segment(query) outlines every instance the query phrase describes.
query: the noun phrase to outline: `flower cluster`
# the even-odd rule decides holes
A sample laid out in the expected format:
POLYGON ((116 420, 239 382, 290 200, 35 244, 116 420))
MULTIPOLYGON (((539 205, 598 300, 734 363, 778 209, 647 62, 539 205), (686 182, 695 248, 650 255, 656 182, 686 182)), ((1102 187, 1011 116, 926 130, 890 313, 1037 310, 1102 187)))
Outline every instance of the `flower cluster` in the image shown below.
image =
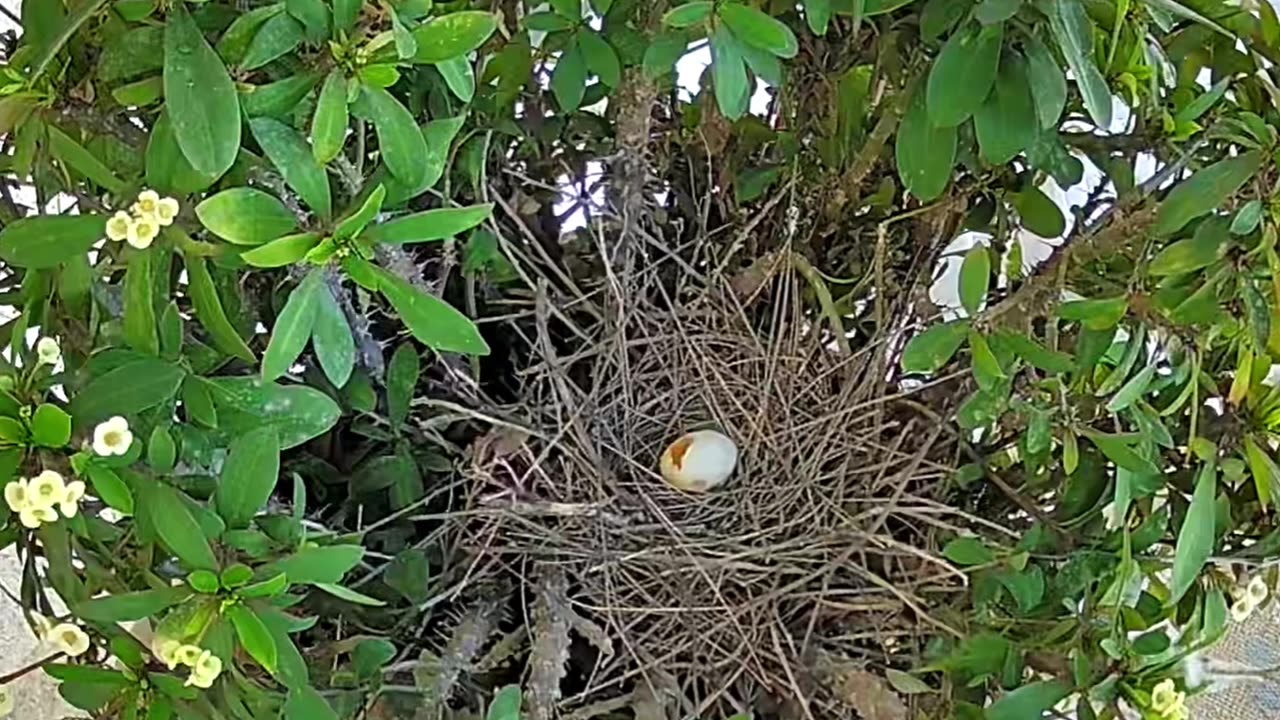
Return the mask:
POLYGON ((1177 690, 1173 679, 1165 679, 1156 685, 1151 691, 1151 709, 1158 715, 1161 720, 1187 720, 1189 715, 1186 705, 1186 692, 1177 690))
POLYGON ((133 436, 126 419, 120 416, 115 416, 95 426, 92 446, 95 454, 101 456, 124 455, 128 452, 133 440, 133 436))
POLYGON ((162 198, 154 190, 143 190, 138 196, 137 200, 130 208, 130 212, 119 211, 106 222, 106 234, 111 241, 127 241, 129 245, 139 249, 145 249, 151 245, 161 228, 172 224, 180 209, 178 201, 169 197, 162 198))
POLYGON ((43 523, 55 522, 58 518, 58 510, 66 518, 74 517, 78 511, 78 505, 85 493, 85 485, 80 480, 66 483, 60 474, 51 470, 45 470, 32 479, 21 478, 6 485, 4 491, 4 500, 11 510, 19 514, 19 518, 24 527, 35 529, 43 523))
POLYGON ((208 651, 197 646, 170 639, 157 638, 153 645, 153 649, 157 657, 171 670, 182 664, 192 669, 184 685, 209 689, 222 671, 222 660, 208 651))
POLYGON ((46 643, 67 656, 73 658, 85 653, 90 648, 90 640, 87 634, 78 626, 69 622, 55 623, 41 615, 33 613, 33 619, 37 636, 42 643, 46 643))
POLYGON ((1255 576, 1245 585, 1241 585, 1232 589, 1231 594, 1233 603, 1230 609, 1232 619, 1238 622, 1244 621, 1252 614, 1254 610, 1266 600, 1269 594, 1268 586, 1260 576, 1255 576))

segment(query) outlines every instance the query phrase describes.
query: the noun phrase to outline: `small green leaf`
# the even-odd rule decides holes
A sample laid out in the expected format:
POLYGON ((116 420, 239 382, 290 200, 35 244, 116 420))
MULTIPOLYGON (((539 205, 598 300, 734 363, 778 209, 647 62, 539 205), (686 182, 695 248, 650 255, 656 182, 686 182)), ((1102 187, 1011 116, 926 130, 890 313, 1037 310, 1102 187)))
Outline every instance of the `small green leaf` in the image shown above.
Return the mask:
POLYGON ((417 46, 413 62, 420 63, 436 63, 462 56, 481 47, 496 30, 497 22, 493 13, 478 11, 461 11, 433 18, 412 32, 417 46))
POLYGON ((1147 365, 1125 383, 1117 392, 1106 405, 1108 412, 1117 413, 1127 409, 1145 393, 1155 374, 1155 366, 1147 365))
POLYGON ((586 62, 576 40, 561 53, 555 64, 551 77, 551 88, 562 111, 568 113, 576 111, 584 97, 587 74, 586 62))
POLYGON ((1152 630, 1134 639, 1132 643, 1133 650, 1140 655, 1155 655, 1165 652, 1170 646, 1170 640, 1167 634, 1161 630, 1152 630))
POLYGON ((1267 451, 1250 436, 1246 435, 1243 439, 1243 443, 1247 460, 1254 483, 1260 506, 1264 509, 1271 504, 1273 493, 1273 488, 1280 484, 1280 469, 1267 451))
POLYGON ((426 167, 421 160, 427 153, 426 143, 411 113, 394 97, 384 89, 365 85, 362 93, 368 105, 369 116, 374 124, 383 161, 393 176, 404 183, 414 187, 425 179, 426 167))
POLYGON ((192 595, 189 589, 180 586, 135 592, 106 595, 74 604, 72 610, 76 617, 88 621, 102 623, 111 623, 137 621, 152 617, 170 607, 186 600, 192 595))
POLYGON ((313 348, 320 365, 326 376, 334 386, 340 388, 345 385, 353 370, 355 359, 355 345, 350 326, 341 308, 333 296, 332 290, 323 284, 316 292, 316 304, 314 325, 312 329, 312 338, 313 348))
POLYGON ((234 83, 222 61, 209 45, 182 2, 172 8, 165 23, 164 42, 164 87, 165 103, 174 136, 186 160, 199 172, 216 178, 228 170, 234 162, 240 146, 241 136, 240 106, 234 83))
POLYGON ((959 537, 949 541, 942 551, 943 556, 955 563, 964 566, 982 565, 994 562, 995 556, 978 537, 959 537))
POLYGON ((1130 442, 1123 437, 1087 430, 1085 434, 1104 456, 1118 467, 1142 476, 1159 475, 1159 470, 1151 460, 1139 454, 1130 446, 1130 442))
POLYGON ((1026 720, 1040 717, 1070 693, 1071 689, 1068 685, 1057 681, 1038 681, 1017 688, 1005 694, 985 709, 985 720, 1026 720))
POLYGON ((254 35, 239 65, 242 70, 252 70, 263 66, 295 49, 304 40, 304 29, 301 23, 286 13, 279 13, 266 20, 254 35))
POLYGON ((922 89, 914 95, 896 134, 895 153, 897 171, 905 187, 922 202, 928 202, 941 195, 950 181, 955 160, 957 144, 957 133, 954 127, 935 127, 930 123, 926 109, 925 93, 922 89))
POLYGON ((286 11, 301 23, 304 27, 306 36, 309 42, 316 44, 322 43, 330 34, 330 12, 327 3, 322 0, 285 0, 286 11))
POLYGON ((187 583, 194 591, 204 594, 215 594, 219 589, 219 585, 218 576, 213 572, 206 570, 197 570, 190 573, 187 578, 187 583))
POLYGON ((204 532, 193 532, 199 525, 177 490, 166 484, 148 480, 142 483, 141 498, 148 522, 162 541, 188 569, 216 570, 218 564, 204 532))
POLYGON ((1261 200, 1254 198, 1241 207, 1233 219, 1230 226, 1230 233, 1237 235, 1247 235, 1251 233, 1257 228, 1261 221, 1263 213, 1263 205, 1261 200))
POLYGON ((574 21, 554 12, 543 11, 530 14, 524 18, 525 27, 531 30, 545 32, 552 32, 570 29, 574 26, 574 21))
POLYGON ((1230 245, 1226 223, 1220 218, 1208 218, 1197 227, 1192 237, 1177 241, 1168 245, 1149 262, 1147 272, 1154 276, 1178 275, 1195 271, 1211 265, 1224 257, 1230 245))
POLYGON ((265 505, 276 485, 279 471, 280 442, 275 428, 268 426, 242 435, 231 442, 214 499, 218 513, 226 522, 229 527, 238 528, 246 527, 257 512, 265 505))
POLYGON ((22 218, 6 224, 0 232, 0 258, 12 266, 33 269, 53 268, 74 256, 84 255, 105 234, 105 219, 99 216, 89 215, 45 215, 22 218))
POLYGON ((1007 51, 1002 58, 995 83, 985 102, 974 110, 974 125, 982 159, 993 165, 1000 165, 1010 161, 1034 142, 1038 133, 1036 110, 1027 76, 1027 62, 1015 51, 1007 51))
POLYGON ((340 585, 329 583, 319 583, 314 583, 315 587, 340 599, 356 604, 373 607, 377 607, 386 606, 386 602, 363 594, 340 585))
POLYGON ((832 0, 803 0, 806 22, 811 31, 816 35, 821 36, 826 35, 832 13, 832 0))
POLYGON ((720 112, 728 119, 735 120, 744 115, 748 109, 751 86, 743 56, 743 50, 738 40, 727 28, 725 24, 717 24, 710 38, 712 58, 712 73, 715 95, 720 112))
POLYGON ((319 94, 311 126, 311 139, 313 156, 318 163, 325 164, 331 161, 339 154, 344 143, 349 121, 349 112, 347 98, 347 80, 339 69, 335 69, 327 76, 319 94))
POLYGON ((236 595, 243 598, 253 598, 274 597, 284 592, 288 585, 288 577, 282 572, 274 575, 263 581, 247 585, 237 590, 236 595))
POLYGON ((1217 208, 1246 183, 1259 170, 1263 156, 1257 151, 1249 151, 1234 157, 1227 158, 1200 170, 1173 188, 1159 206, 1153 231, 1158 235, 1170 235, 1178 231, 1190 221, 1217 208))
POLYGON ((617 87, 621 80, 621 66, 616 51, 601 35, 587 28, 581 28, 577 34, 577 42, 587 69, 599 77, 600 81, 605 85, 611 88, 617 87))
POLYGON ((465 103, 470 102, 474 97, 476 82, 472 63, 464 56, 440 62, 434 65, 443 78, 450 89, 458 99, 465 103))
POLYGON ((181 313, 176 302, 170 301, 165 307, 159 322, 159 349, 162 358, 172 361, 177 360, 181 354, 184 334, 184 323, 181 313))
POLYGON ((145 175, 147 184, 159 192, 176 195, 185 195, 203 191, 212 185, 219 175, 204 173, 194 168, 186 158, 179 146, 166 112, 162 112, 152 128, 145 154, 145 175))
POLYGON ((373 226, 362 233, 361 237, 370 241, 398 244, 439 240, 461 234, 477 226, 491 216, 493 204, 488 203, 469 207, 451 208, 444 208, 417 213, 373 226))
POLYGON ((259 245, 290 233, 296 228, 296 220, 292 213, 276 198, 262 191, 247 187, 240 187, 226 190, 204 200, 196 206, 195 211, 199 220, 209 231, 228 242, 244 245, 259 245))
POLYGON ((922 680, 915 676, 899 670, 889 668, 884 671, 886 679, 892 688, 899 693, 906 695, 931 693, 936 691, 922 680))
POLYGON ((204 258, 198 256, 190 255, 184 258, 189 280, 188 289, 197 319, 209 334, 214 346, 221 351, 250 363, 257 362, 254 354, 236 330, 227 317, 204 258))
POLYGON ((176 460, 176 447, 173 439, 165 427, 157 425, 152 431, 147 444, 147 462, 157 473, 168 474, 173 470, 176 460))
POLYGON ((71 433, 71 417, 59 407, 48 403, 43 403, 37 407, 32 415, 30 423, 31 439, 37 445, 50 448, 61 448, 69 444, 71 433))
POLYGON ((959 296, 962 306, 970 316, 976 315, 981 307, 989 288, 991 269, 990 255, 985 245, 977 244, 967 252, 961 266, 959 281, 959 296))
POLYGON ((415 337, 426 345, 438 351, 457 352, 475 355, 486 355, 490 350, 474 322, 450 305, 439 299, 415 288, 403 280, 384 271, 379 271, 378 288, 397 311, 401 319, 415 337))
POLYGON ((297 584, 332 583, 340 582, 343 576, 360 562, 365 549, 358 545, 332 545, 334 546, 304 547, 293 554, 271 564, 265 572, 284 572, 291 583, 297 584))
POLYGON ((368 223, 377 215, 381 208, 386 195, 386 189, 381 185, 377 185, 365 200, 359 209, 338 223, 334 230, 333 237, 340 239, 344 239, 356 236, 363 232, 368 223))
POLYGON ((273 327, 271 337, 262 359, 262 378, 269 383, 285 374, 302 352, 311 336, 314 325, 318 296, 321 291, 328 292, 323 283, 323 269, 315 269, 310 272, 290 294, 273 327))
POLYGON ((48 148, 51 154, 69 168, 76 171, 103 188, 118 195, 124 191, 125 183, 111 169, 71 137, 51 124, 46 127, 48 135, 48 148))
POLYGON ((927 374, 933 373, 942 368, 951 359, 967 337, 969 326, 968 321, 952 321, 933 326, 910 339, 903 351, 901 363, 904 372, 927 374))
POLYGON ((1191 502, 1178 535, 1167 604, 1175 605, 1199 578, 1204 565, 1212 554, 1215 535, 1215 507, 1217 480, 1217 472, 1214 462, 1205 462, 1199 474, 1191 502))
POLYGON ((312 151, 300 134, 288 126, 272 118, 262 117, 250 120, 250 127, 255 138, 266 154, 279 171, 288 186, 323 220, 327 220, 332 213, 331 192, 326 172, 313 156, 312 151))
POLYGON ((254 578, 253 570, 247 565, 241 563, 237 563, 224 568, 219 577, 219 583, 223 588, 232 589, 239 588, 248 584, 254 578))
POLYGON ((132 492, 127 484, 111 469, 96 463, 90 463, 87 467, 85 472, 93 489, 93 493, 109 506, 126 515, 132 515, 134 511, 134 500, 132 492))
POLYGON ((271 673, 275 673, 277 669, 277 650, 274 638, 261 619, 254 612, 244 605, 236 604, 225 609, 224 613, 234 626, 239 643, 256 662, 271 673))
POLYGON ((1053 373, 1067 373, 1072 371, 1076 365, 1070 355, 1058 351, 1050 350, 1034 340, 1019 333, 1008 331, 1001 331, 996 334, 1014 353, 1033 366, 1046 372, 1053 373))
POLYGON ((319 81, 321 76, 315 72, 303 72, 265 85, 240 87, 242 109, 248 118, 269 117, 289 121, 301 103, 319 81))
POLYGON ((663 25, 674 28, 685 28, 704 21, 709 17, 714 3, 701 0, 682 4, 668 11, 663 17, 663 25))
POLYGON ((409 548, 398 553, 388 566, 384 576, 385 583, 412 603, 422 603, 430 597, 430 564, 425 550, 413 548, 409 548))
POLYGON ((338 720, 338 715, 323 697, 312 688, 304 684, 290 689, 284 708, 284 720, 338 720))
POLYGON ((728 2, 717 7, 717 14, 739 40, 782 58, 794 58, 798 51, 798 43, 794 34, 785 24, 756 8, 735 2, 728 2))
POLYGON ((124 363, 92 379, 75 394, 70 406, 70 412, 80 426, 88 426, 114 415, 130 415, 150 408, 172 398, 176 393, 186 374, 183 368, 156 358, 140 357, 124 363))
POLYGON ((241 259, 251 266, 262 268, 270 268, 286 266, 301 261, 309 251, 319 244, 320 236, 315 233, 301 233, 285 236, 256 247, 241 254, 241 259))
POLYGON ((1003 37, 1003 24, 984 26, 967 26, 955 32, 945 45, 931 68, 927 82, 927 107, 929 120, 935 127, 951 127, 959 125, 973 114, 983 103, 996 80, 1003 37))
POLYGON ((155 355, 159 353, 159 343, 153 295, 155 287, 152 270, 152 252, 136 252, 129 257, 124 284, 124 316, 122 322, 122 331, 129 344, 140 352, 155 355))
POLYGON ((420 360, 417 349, 410 343, 404 343, 399 346, 393 354, 387 370, 387 386, 388 420, 392 427, 398 429, 408 416, 411 402, 420 375, 420 360))
POLYGON ((1033 186, 1012 195, 1012 202, 1022 221, 1023 226, 1040 237, 1051 239, 1061 237, 1065 231, 1065 220, 1061 208, 1039 189, 1033 186))
POLYGON ((507 685, 496 692, 493 699, 490 703, 487 711, 485 720, 520 720, 521 714, 522 693, 519 685, 507 685))
POLYGON ((1063 320, 1080 322, 1084 327, 1093 330, 1104 330, 1116 326, 1128 311, 1128 299, 1125 295, 1112 298, 1079 300, 1064 303, 1058 307, 1058 315, 1063 320))
POLYGON ((1055 37, 1080 90, 1086 108, 1097 128, 1105 132, 1110 130, 1112 114, 1112 96, 1104 78, 1095 62, 1093 48, 1093 27, 1081 0, 1060 0, 1049 5, 1050 29, 1055 37))
POLYGON ((293 448, 326 432, 335 424, 341 412, 336 402, 323 392, 310 387, 298 385, 284 386, 273 383, 263 383, 259 378, 251 376, 218 377, 201 383, 208 389, 217 414, 217 430, 227 436, 227 440, 261 427, 272 426, 277 430, 281 450, 293 448))

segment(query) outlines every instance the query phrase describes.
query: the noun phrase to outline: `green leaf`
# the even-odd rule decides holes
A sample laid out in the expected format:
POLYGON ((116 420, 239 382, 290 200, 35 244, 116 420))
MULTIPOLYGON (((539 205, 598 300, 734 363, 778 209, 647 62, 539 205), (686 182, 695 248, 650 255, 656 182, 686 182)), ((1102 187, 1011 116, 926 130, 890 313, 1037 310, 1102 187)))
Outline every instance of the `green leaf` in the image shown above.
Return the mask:
POLYGON ((927 374, 934 373, 946 365, 966 339, 970 324, 964 320, 957 320, 935 325, 910 339, 904 349, 901 362, 904 372, 927 374))
POLYGON ((166 112, 162 112, 152 129, 145 154, 145 175, 147 184, 159 192, 175 195, 186 195, 206 190, 219 176, 196 170, 186 158, 179 146, 166 112))
POLYGON ((228 450, 214 498, 218 513, 231 528, 246 528, 256 513, 265 505, 276 485, 279 472, 280 441, 275 428, 268 426, 247 433, 233 440, 228 450))
POLYGON ((1280 484, 1280 469, 1267 451, 1262 448, 1251 436, 1246 435, 1243 439, 1243 443, 1247 460, 1254 483, 1260 506, 1264 509, 1271 504, 1273 493, 1273 488, 1280 484))
POLYGON ((315 587, 340 599, 356 604, 374 607, 386 606, 386 602, 363 594, 356 591, 337 584, 319 582, 314 584, 315 587))
POLYGON ((254 35, 239 65, 242 70, 252 70, 263 66, 295 49, 304 40, 304 29, 302 24, 286 13, 279 13, 266 20, 254 35))
POLYGON ((977 244, 968 250, 961 265, 959 280, 959 297, 962 305, 970 316, 976 315, 986 297, 989 287, 991 271, 990 255, 985 245, 977 244))
POLYGON ((1199 270, 1212 264, 1225 256, 1230 244, 1226 223, 1221 218, 1211 217, 1200 224, 1191 237, 1167 245, 1147 266, 1147 272, 1154 276, 1178 275, 1199 270))
POLYGON ((312 688, 304 684, 290 689, 284 708, 284 720, 338 720, 338 715, 323 697, 312 688))
POLYGON ((383 578, 388 586, 395 590, 411 603, 422 603, 430 597, 430 564, 425 549, 409 548, 398 553, 388 566, 383 578))
POLYGON ((195 211, 201 223, 212 233, 229 242, 245 245, 259 245, 292 232, 296 227, 296 220, 292 213, 276 198, 262 191, 247 187, 239 187, 226 190, 204 200, 196 206, 195 211))
POLYGON ((286 266, 301 261, 311 249, 318 245, 321 239, 317 233, 300 233, 285 236, 256 247, 241 254, 241 259, 251 266, 262 268, 270 268, 286 266))
POLYGON ((1028 684, 1006 693, 985 709, 985 720, 1026 720, 1040 717, 1070 693, 1071 689, 1068 685, 1057 681, 1039 681, 1028 684))
POLYGON ((703 22, 709 17, 714 3, 700 0, 679 5, 668 11, 663 17, 662 24, 674 28, 685 28, 703 22))
POLYGON ((167 430, 163 425, 156 425, 151 432, 147 445, 147 462, 153 470, 162 474, 168 474, 173 470, 176 460, 176 447, 173 439, 167 430))
POLYGON ((587 74, 586 62, 576 41, 563 51, 556 61, 551 77, 550 86, 562 111, 568 114, 577 110, 584 96, 587 74))
POLYGON ((239 643, 254 660, 265 669, 274 674, 277 669, 277 648, 272 634, 257 614, 243 604, 235 604, 226 608, 224 614, 234 626, 239 643))
POLYGON ((124 313, 122 321, 122 332, 127 342, 138 351, 154 355, 159 354, 159 339, 157 331, 153 293, 155 286, 152 270, 152 258, 154 254, 150 252, 135 252, 129 257, 124 282, 124 313))
POLYGON ((1112 298, 1080 300, 1067 302, 1058 307, 1058 315, 1063 320, 1080 322, 1084 327, 1093 330, 1104 330, 1116 326, 1125 315, 1128 308, 1128 299, 1125 295, 1112 298))
POLYGON ((411 403, 420 372, 420 359, 417 349, 410 343, 403 343, 396 350, 392 356, 387 372, 387 389, 388 419, 392 428, 398 429, 408 416, 411 403))
POLYGON ((127 484, 110 468, 91 462, 86 469, 86 473, 94 494, 109 506, 125 514, 130 515, 134 514, 134 501, 132 492, 127 484))
POLYGON ((143 591, 106 595, 74 604, 72 610, 75 616, 86 621, 101 623, 111 623, 135 621, 152 617, 169 608, 188 599, 192 592, 186 587, 177 586, 143 591))
POLYGON ((421 132, 409 111, 396 99, 384 89, 364 85, 363 96, 368 104, 369 114, 375 128, 383 161, 393 176, 404 183, 413 186, 420 184, 425 178, 426 168, 421 159, 427 154, 426 144, 421 132))
POLYGON ((571 20, 577 21, 582 18, 582 4, 581 0, 551 0, 551 5, 554 11, 561 16, 571 20))
POLYGON ((173 398, 187 373, 183 368, 156 358, 138 357, 93 378, 76 393, 70 405, 71 414, 80 426, 88 426, 113 415, 133 415, 173 398))
POLYGON ((1172 189, 1159 206, 1153 231, 1158 235, 1166 236, 1175 233, 1193 219, 1212 211, 1221 205, 1246 183, 1261 168, 1262 154, 1257 151, 1249 151, 1235 157, 1227 158, 1200 170, 1172 189))
POLYGON ((490 703, 487 711, 485 720, 520 720, 521 714, 522 693, 519 685, 507 685, 496 692, 493 699, 490 703))
POLYGON ((1253 232, 1259 225, 1262 219, 1263 211, 1263 205, 1261 200, 1255 198, 1249 201, 1238 210, 1230 225, 1230 232, 1235 235, 1247 235, 1253 232))
POLYGON ((1093 44, 1093 28, 1082 2, 1078 0, 1060 0, 1047 6, 1051 30, 1061 49, 1084 100, 1085 107, 1098 129, 1109 132, 1112 116, 1112 97, 1106 82, 1094 61, 1093 44))
POLYGON ((888 667, 885 671, 885 677, 891 687, 900 694, 907 695, 931 693, 935 690, 925 682, 914 675, 888 667))
POLYGON ((423 192, 437 183, 442 176, 451 155, 452 142, 466 120, 464 115, 432 121, 421 127, 423 136, 428 148, 428 154, 423 160, 426 170, 426 175, 422 183, 414 187, 401 184, 393 178, 388 178, 387 197, 386 202, 389 206, 399 204, 423 192))
POLYGON ((331 289, 323 284, 316 292, 316 304, 314 325, 312 329, 312 338, 313 348, 320 365, 329 381, 337 388, 344 387, 354 368, 355 356, 355 344, 348 322, 331 289))
POLYGON ((85 0, 68 15, 57 24, 57 29, 48 40, 35 46, 38 50, 35 56, 30 59, 32 81, 39 79, 58 53, 87 20, 95 14, 106 0, 85 0))
POLYGON ((524 18, 525 27, 531 30, 545 32, 552 32, 570 29, 574 26, 574 21, 554 12, 543 11, 530 14, 524 18))
POLYGON ((809 28, 815 35, 824 36, 827 32, 832 12, 832 5, 831 0, 804 0, 803 5, 805 13, 805 18, 809 28))
POLYGON ((258 377, 220 377, 202 382, 209 390, 218 418, 218 430, 232 437, 266 426, 273 426, 278 434, 281 451, 293 448, 328 431, 336 422, 341 413, 339 406, 325 393, 307 386, 281 386, 274 383, 262 383, 258 377))
POLYGON ((1155 374, 1155 366, 1147 365, 1125 383, 1105 406, 1109 412, 1118 413, 1134 404, 1147 390, 1155 374))
POLYGON ((234 162, 240 146, 241 136, 240 106, 234 84, 221 60, 207 42, 182 3, 178 3, 170 12, 165 25, 164 46, 164 83, 165 105, 175 138, 185 158, 196 171, 216 178, 228 170, 234 162))
POLYGON ((1204 565, 1212 554, 1215 535, 1215 507, 1217 480, 1217 471, 1213 462, 1207 462, 1201 468, 1190 505, 1188 509, 1177 539, 1167 605, 1175 605, 1199 578, 1204 565))
POLYGON ((274 575, 263 581, 247 585, 237 590, 236 595, 243 598, 251 598, 274 597, 283 593, 288 586, 288 577, 282 572, 274 575))
POLYGON ((0 258, 12 266, 33 269, 54 268, 71 257, 85 254, 105 234, 105 218, 93 215, 45 215, 22 218, 9 223, 0 232, 0 258))
POLYGON ((163 96, 163 80, 161 76, 155 76, 114 88, 111 92, 112 97, 119 105, 127 107, 131 106, 144 107, 160 101, 163 96))
MULTIPOLYGON (((142 76, 162 69, 164 52, 164 28, 156 26, 143 26, 131 29, 104 41, 101 54, 98 59, 96 70, 97 78, 104 83, 112 83, 142 76)), ((28 39, 32 29, 26 27, 28 39)), ((32 2, 24 6, 33 6, 32 2)))
POLYGON ((973 114, 983 103, 995 82, 999 65, 1003 32, 1003 25, 961 27, 946 43, 930 70, 926 87, 928 116, 932 125, 939 127, 951 127, 959 125, 973 114))
POLYGON ((927 112, 925 94, 923 89, 915 93, 898 129, 895 145, 895 155, 897 170, 905 188, 923 202, 928 202, 940 196, 950 181, 955 160, 957 143, 957 132, 955 127, 937 128, 930 123, 927 112))
POLYGON ((475 76, 472 64, 466 57, 460 57, 434 64, 455 96, 465 103, 469 102, 473 99, 475 91, 475 76))
POLYGON ((1022 221, 1023 227, 1041 237, 1051 239, 1061 237, 1065 232, 1065 220, 1061 208, 1039 189, 1032 185, 1021 192, 1012 195, 1012 203, 1022 221))
POLYGON ((621 82, 621 67, 616 51, 601 35, 585 27, 579 30, 577 34, 577 42, 587 69, 598 76, 602 83, 611 88, 616 88, 621 82))
POLYGON ((63 448, 69 443, 71 434, 71 417, 59 407, 48 403, 42 403, 37 407, 32 415, 30 423, 31 439, 37 445, 50 448, 63 448))
POLYGON ((974 125, 982 158, 990 164, 1001 165, 1008 162, 1033 143, 1038 133, 1035 107, 1027 76, 1026 61, 1017 52, 1007 52, 1002 59, 994 86, 984 103, 974 111, 974 125))
POLYGON ((327 76, 319 94, 311 126, 311 139, 313 156, 318 163, 326 164, 334 159, 341 152, 349 122, 349 111, 347 97, 347 80, 339 69, 334 69, 327 76))
POLYGON ((263 355, 261 375, 264 382, 270 382, 284 375, 300 355, 311 336, 314 325, 318 293, 327 289, 323 286, 323 269, 318 268, 311 271, 290 294, 283 308, 277 317, 267 348, 263 355))
POLYGON ((319 215, 322 220, 327 220, 332 212, 330 187, 325 170, 314 158, 311 149, 301 135, 290 127, 274 119, 263 117, 252 119, 249 123, 254 136, 268 157, 280 172, 285 181, 311 209, 319 215))
POLYGON ((1008 570, 998 576, 1000 582, 1014 599, 1020 612, 1024 614, 1029 614, 1038 607, 1044 598, 1046 586, 1043 572, 1037 565, 1032 565, 1021 571, 1008 570))
POLYGON ((737 39, 724 24, 717 24, 710 38, 712 58, 712 76, 717 104, 722 115, 731 120, 736 120, 745 114, 748 108, 751 87, 743 57, 743 51, 737 39))
POLYGON ((283 572, 292 584, 338 583, 346 573, 357 565, 363 556, 364 548, 358 545, 334 545, 330 546, 305 547, 290 555, 271 564, 265 572, 283 572))
POLYGON ((1159 470, 1152 461, 1134 451, 1129 442, 1121 436, 1111 435, 1094 431, 1086 431, 1086 435, 1105 457, 1118 467, 1142 476, 1160 475, 1159 470))
POLYGON ((188 569, 216 570, 218 564, 204 532, 192 531, 200 526, 176 490, 167 484, 146 480, 139 488, 141 492, 142 510, 146 515, 149 524, 164 543, 188 569))
POLYGON ((396 310, 404 323, 415 337, 429 347, 438 351, 457 352, 474 355, 487 355, 489 347, 472 321, 452 306, 433 296, 416 289, 403 280, 384 271, 379 271, 378 288, 396 310))
POLYGON ((477 226, 491 216, 493 207, 491 202, 467 207, 435 209, 413 214, 373 226, 362 233, 361 237, 370 241, 398 244, 439 240, 460 234, 477 226))
POLYGON ((369 195, 358 210, 337 224, 333 234, 335 238, 343 239, 353 237, 361 233, 367 225, 378 213, 381 209, 386 192, 383 186, 379 185, 369 195))
POLYGON ((1132 643, 1133 650, 1140 655, 1156 655, 1162 653, 1168 649, 1170 645, 1170 640, 1167 634, 1161 630, 1152 630, 1134 639, 1132 643))
POLYGON ((974 18, 984 24, 990 24, 1002 22, 1014 16, 1024 0, 982 0, 974 10, 974 18))
POLYGON ((1076 365, 1070 355, 1058 351, 1050 350, 1034 340, 1021 334, 1009 331, 1000 331, 997 335, 1014 353, 1033 366, 1046 372, 1053 373, 1067 373, 1072 371, 1076 365))
POLYGON ((497 28, 496 18, 492 13, 480 11, 462 11, 436 17, 414 30, 413 34, 417 45, 414 63, 436 63, 462 56, 482 46, 497 28))
POLYGON ((995 556, 978 537, 958 537, 948 542, 942 551, 943 556, 955 563, 964 566, 971 566, 982 565, 994 562, 995 556))
POLYGON ((265 116, 285 120, 291 120, 299 105, 319 81, 321 76, 316 72, 303 72, 265 85, 255 86, 241 86, 241 105, 246 116, 252 118, 265 116))
POLYGON ((761 49, 781 58, 794 58, 798 51, 798 43, 794 34, 785 24, 756 8, 735 2, 721 4, 717 9, 717 15, 740 41, 761 49))
POLYGON ((335 37, 340 32, 349 34, 354 28, 359 18, 360 11, 365 0, 333 0, 332 4, 333 30, 335 37))
POLYGON ((217 592, 219 588, 218 576, 213 572, 206 570, 197 570, 190 573, 187 577, 187 583, 194 591, 204 594, 212 594, 217 592))
POLYGON ((126 184, 95 156, 68 135, 53 125, 46 126, 48 137, 48 148, 50 153, 67 167, 76 171, 101 187, 115 194, 121 194, 124 190, 126 184))
POLYGON ((188 289, 197 319, 207 332, 214 345, 221 351, 250 363, 257 362, 254 354, 236 330, 227 317, 204 258, 189 254, 184 260, 188 275, 188 289))
POLYGON ((314 44, 321 44, 330 35, 330 12, 326 2, 322 0, 285 0, 286 11, 301 23, 304 27, 307 40, 314 44))

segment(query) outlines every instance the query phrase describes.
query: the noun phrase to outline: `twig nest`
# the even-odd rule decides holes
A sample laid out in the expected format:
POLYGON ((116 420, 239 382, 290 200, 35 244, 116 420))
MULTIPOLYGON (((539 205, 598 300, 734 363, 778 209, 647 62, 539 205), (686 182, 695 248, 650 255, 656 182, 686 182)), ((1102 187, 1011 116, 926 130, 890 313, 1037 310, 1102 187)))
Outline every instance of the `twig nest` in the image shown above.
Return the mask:
POLYGON ((660 457, 660 470, 663 477, 670 485, 687 492, 706 492, 719 486, 731 475, 737 464, 738 448, 732 440, 722 433, 712 430, 701 430, 685 434, 669 445, 660 457))

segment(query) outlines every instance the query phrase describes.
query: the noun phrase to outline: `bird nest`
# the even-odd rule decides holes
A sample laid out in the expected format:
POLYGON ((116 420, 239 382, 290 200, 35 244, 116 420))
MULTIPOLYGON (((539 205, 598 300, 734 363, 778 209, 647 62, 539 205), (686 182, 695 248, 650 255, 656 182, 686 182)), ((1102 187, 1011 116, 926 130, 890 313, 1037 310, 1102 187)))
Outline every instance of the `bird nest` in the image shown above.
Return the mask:
POLYGON ((525 681, 534 717, 570 713, 583 718, 628 700, 639 716, 655 702, 674 717, 713 717, 716 712, 775 709, 796 717, 847 716, 859 690, 847 678, 868 666, 905 665, 937 629, 929 608, 964 584, 964 577, 929 551, 939 528, 952 528, 954 510, 936 501, 953 464, 954 442, 938 424, 900 406, 903 393, 889 381, 883 343, 868 338, 856 349, 829 334, 806 294, 811 286, 789 253, 777 253, 734 277, 710 277, 660 262, 557 307, 541 284, 529 322, 511 324, 528 354, 517 404, 493 412, 510 419, 475 447, 471 468, 477 511, 469 515, 464 544, 502 570, 527 579, 531 655, 525 681), (708 494, 689 494, 666 485, 657 472, 659 453, 680 433, 716 427, 740 446, 740 464, 727 484, 708 494), (576 629, 574 640, 546 637, 576 629))

